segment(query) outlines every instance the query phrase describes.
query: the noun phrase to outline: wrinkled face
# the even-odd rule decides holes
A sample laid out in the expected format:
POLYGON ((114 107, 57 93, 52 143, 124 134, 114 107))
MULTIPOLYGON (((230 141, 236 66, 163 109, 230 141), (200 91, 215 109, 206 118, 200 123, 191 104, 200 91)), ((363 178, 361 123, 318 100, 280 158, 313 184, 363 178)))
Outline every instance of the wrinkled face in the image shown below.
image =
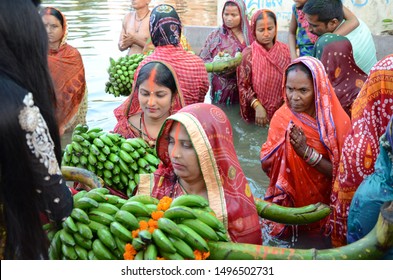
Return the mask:
POLYGON ((172 93, 170 89, 164 86, 160 86, 153 82, 149 79, 141 83, 139 87, 138 96, 140 106, 146 117, 154 119, 158 119, 165 118, 170 115, 170 111, 172 102, 172 93))
POLYGON ((256 22, 256 38, 259 43, 267 49, 269 49, 273 46, 273 42, 276 32, 276 27, 274 23, 274 20, 270 17, 266 16, 265 18, 261 19, 256 22))
POLYGON ((235 28, 240 27, 241 21, 241 19, 240 12, 237 6, 227 6, 224 8, 223 15, 223 20, 226 26, 231 29, 235 28))
POLYGON ((328 23, 327 24, 321 21, 319 21, 319 16, 317 15, 313 15, 305 14, 305 17, 307 21, 309 24, 309 31, 314 34, 318 36, 320 36, 326 33, 332 33, 335 29, 337 26, 331 21, 328 23))
POLYGON ((43 15, 42 18, 45 27, 48 34, 48 40, 50 44, 56 44, 60 45, 61 40, 63 35, 63 29, 61 23, 55 16, 51 15, 43 15))
POLYGON ((288 73, 286 83, 286 93, 290 108, 294 111, 298 113, 306 113, 311 116, 314 116, 315 110, 314 91, 313 82, 308 75, 299 69, 294 69, 288 73))
POLYGON ((185 181, 192 181, 203 180, 202 173, 199 164, 196 152, 193 146, 189 136, 184 126, 178 122, 174 122, 169 133, 169 138, 168 151, 173 168, 176 175, 185 181))
POLYGON ((302 8, 307 1, 308 0, 294 0, 294 1, 296 8, 302 8))

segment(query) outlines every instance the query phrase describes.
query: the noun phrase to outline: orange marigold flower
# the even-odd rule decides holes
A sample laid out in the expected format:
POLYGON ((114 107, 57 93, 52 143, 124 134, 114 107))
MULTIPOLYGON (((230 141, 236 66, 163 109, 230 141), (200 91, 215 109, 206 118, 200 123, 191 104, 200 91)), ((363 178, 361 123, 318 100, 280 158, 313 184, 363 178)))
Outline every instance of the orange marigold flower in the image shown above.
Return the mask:
POLYGON ((163 217, 164 216, 164 212, 162 211, 153 211, 151 215, 152 218, 157 221, 159 219, 163 217))
POLYGON ((158 223, 157 220, 151 219, 149 219, 148 223, 149 227, 152 227, 157 228, 158 227, 158 223))
POLYGON ((194 250, 195 261, 196 260, 202 260, 202 252, 201 252, 198 250, 194 250))
POLYGON ((165 211, 169 208, 172 201, 172 198, 168 197, 169 196, 164 196, 159 202, 157 206, 157 210, 160 210, 165 211))
POLYGON ((203 260, 206 260, 210 255, 210 251, 206 252, 205 251, 202 255, 203 260))
POLYGON ((133 230, 132 232, 132 236, 133 238, 137 238, 139 234, 139 230, 140 231, 138 228, 137 230, 133 230))
POLYGON ((123 258, 126 260, 133 260, 137 252, 130 243, 127 243, 125 247, 125 251, 123 255, 123 258))
POLYGON ((149 227, 148 230, 151 234, 154 232, 155 228, 153 227, 149 227))
POLYGON ((146 230, 148 227, 148 222, 144 220, 141 220, 140 222, 139 220, 140 230, 146 230))

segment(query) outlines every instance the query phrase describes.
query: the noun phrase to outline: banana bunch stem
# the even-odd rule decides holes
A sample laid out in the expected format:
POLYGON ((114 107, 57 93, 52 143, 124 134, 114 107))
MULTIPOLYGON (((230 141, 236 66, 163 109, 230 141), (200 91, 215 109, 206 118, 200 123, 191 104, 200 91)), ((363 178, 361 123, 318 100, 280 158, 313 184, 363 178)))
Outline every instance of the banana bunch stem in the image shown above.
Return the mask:
POLYGON ((209 241, 208 245, 210 249, 210 255, 209 259, 220 260, 228 259, 231 260, 290 260, 294 259, 301 260, 338 260, 371 259, 381 259, 387 250, 393 247, 393 201, 387 202, 381 207, 381 211, 377 223, 372 231, 363 238, 351 244, 337 248, 320 250, 314 249, 302 249, 284 248, 247 244, 227 242, 217 242, 209 241))
POLYGON ((80 182, 91 189, 98 188, 102 188, 104 184, 103 180, 88 170, 82 168, 67 166, 62 166, 61 169, 62 174, 64 178, 68 181, 80 182))

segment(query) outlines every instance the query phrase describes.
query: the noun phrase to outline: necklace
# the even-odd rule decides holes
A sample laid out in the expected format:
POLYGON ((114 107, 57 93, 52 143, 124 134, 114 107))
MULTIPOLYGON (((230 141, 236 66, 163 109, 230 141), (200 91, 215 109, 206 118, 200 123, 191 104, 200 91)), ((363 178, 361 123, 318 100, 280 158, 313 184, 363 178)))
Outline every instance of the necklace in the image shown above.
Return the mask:
POLYGON ((141 26, 142 22, 147 16, 150 12, 149 9, 146 14, 140 19, 137 18, 137 14, 135 11, 135 23, 138 23, 138 27, 135 27, 135 32, 138 33, 141 26))
POLYGON ((149 146, 154 146, 156 139, 150 136, 148 132, 147 128, 145 124, 144 118, 144 114, 142 112, 141 114, 140 132, 143 139, 147 142, 148 142, 149 146), (144 137, 146 134, 147 140, 144 137))

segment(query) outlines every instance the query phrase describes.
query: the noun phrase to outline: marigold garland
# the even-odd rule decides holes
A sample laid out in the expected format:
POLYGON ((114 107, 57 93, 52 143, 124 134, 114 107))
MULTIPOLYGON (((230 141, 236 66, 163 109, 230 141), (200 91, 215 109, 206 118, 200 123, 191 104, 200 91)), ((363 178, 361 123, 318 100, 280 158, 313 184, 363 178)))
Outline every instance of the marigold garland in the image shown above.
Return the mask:
POLYGON ((123 255, 124 260, 134 260, 135 256, 137 253, 137 252, 133 247, 131 244, 127 243, 125 246, 125 251, 123 255))
POLYGON ((202 252, 198 250, 194 250, 195 261, 196 260, 205 260, 210 256, 210 252, 202 252))

